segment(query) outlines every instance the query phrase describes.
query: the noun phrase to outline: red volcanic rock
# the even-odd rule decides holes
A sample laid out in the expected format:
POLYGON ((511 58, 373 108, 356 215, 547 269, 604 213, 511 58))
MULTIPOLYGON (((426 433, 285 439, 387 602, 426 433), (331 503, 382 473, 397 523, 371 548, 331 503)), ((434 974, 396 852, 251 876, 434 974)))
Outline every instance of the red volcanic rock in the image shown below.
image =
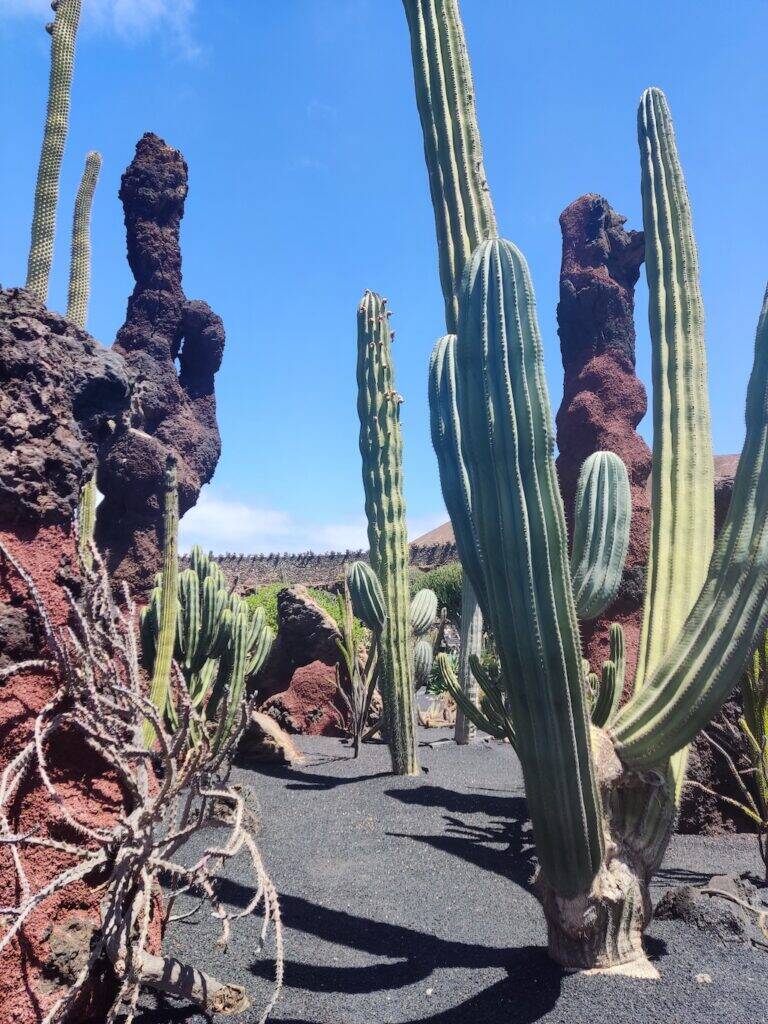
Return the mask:
POLYGON ((123 176, 120 193, 124 208, 129 264, 137 282, 128 303, 126 321, 118 333, 113 350, 123 356, 132 382, 130 428, 99 462, 98 485, 105 498, 97 510, 96 540, 114 579, 127 582, 135 597, 145 597, 160 566, 162 525, 161 486, 168 453, 174 452, 178 460, 179 502, 181 516, 195 504, 202 486, 211 479, 220 455, 220 439, 216 419, 214 377, 221 363, 225 339, 222 321, 203 301, 188 301, 182 288, 179 229, 187 193, 187 166, 181 154, 153 134, 146 134, 138 143, 135 157, 123 176))
POLYGON ((316 661, 328 666, 335 666, 340 658, 336 640, 341 638, 338 627, 330 615, 310 597, 306 587, 299 585, 281 590, 277 596, 277 635, 266 663, 255 680, 255 687, 264 698, 287 689, 297 669, 316 661))
POLYGON ((607 654, 609 623, 618 621, 624 627, 628 680, 634 677, 642 614, 642 604, 650 529, 650 502, 646 487, 652 464, 651 451, 635 429, 647 410, 646 390, 635 372, 634 288, 644 256, 643 232, 624 230, 625 218, 619 216, 601 196, 585 195, 567 207, 560 217, 563 240, 559 303, 557 311, 564 375, 564 396, 556 417, 558 454, 557 467, 569 530, 572 524, 577 479, 583 461, 596 450, 609 450, 619 455, 628 469, 633 505, 630 539, 625 572, 617 598, 603 617, 582 627, 583 652, 597 670, 607 654))
POLYGON ((318 660, 296 669, 291 678, 288 687, 283 691, 270 697, 259 709, 274 718, 279 725, 288 732, 309 735, 339 736, 344 734, 344 711, 337 693, 335 667, 318 660))
MULTIPOLYGON (((97 460, 119 436, 128 402, 128 382, 122 361, 65 318, 46 309, 23 288, 0 292, 0 517, 0 541, 30 575, 56 630, 71 623, 65 588, 76 594, 80 586, 72 522, 81 485, 92 475, 97 460)), ((88 953, 89 937, 100 922, 98 878, 90 877, 55 894, 27 920, 19 940, 9 943, 0 958, 0 1020, 24 1023, 40 1021, 88 953)), ((123 797, 114 775, 79 735, 62 733, 46 749, 50 774, 67 807, 89 825, 109 825, 123 806, 123 797)), ((0 773, 32 737, 35 717, 59 689, 60 681, 52 670, 27 669, 4 678, 0 684, 0 773)), ((46 656, 46 641, 25 584, 0 556, 0 667, 46 656)), ((67 843, 81 841, 36 776, 14 798, 12 828, 67 843)), ((27 846, 22 853, 24 871, 36 890, 74 861, 66 851, 27 846)), ((95 969, 91 985, 71 1019, 96 1021, 105 1019, 101 1000, 112 983, 111 972, 101 980, 95 969)), ((9 846, 0 844, 0 906, 18 904, 20 894, 9 846)))

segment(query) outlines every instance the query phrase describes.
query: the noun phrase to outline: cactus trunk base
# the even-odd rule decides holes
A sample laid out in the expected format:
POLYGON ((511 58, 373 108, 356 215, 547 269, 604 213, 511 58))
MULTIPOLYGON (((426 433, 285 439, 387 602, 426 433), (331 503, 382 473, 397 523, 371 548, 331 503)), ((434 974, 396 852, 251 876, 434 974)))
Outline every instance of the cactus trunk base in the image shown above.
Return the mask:
POLYGON ((591 892, 574 898, 564 898, 554 893, 540 873, 534 884, 547 921, 549 955, 566 970, 620 973, 643 978, 658 979, 658 972, 648 959, 643 947, 642 935, 650 920, 652 909, 645 868, 626 855, 616 854, 602 869, 595 881, 591 892))

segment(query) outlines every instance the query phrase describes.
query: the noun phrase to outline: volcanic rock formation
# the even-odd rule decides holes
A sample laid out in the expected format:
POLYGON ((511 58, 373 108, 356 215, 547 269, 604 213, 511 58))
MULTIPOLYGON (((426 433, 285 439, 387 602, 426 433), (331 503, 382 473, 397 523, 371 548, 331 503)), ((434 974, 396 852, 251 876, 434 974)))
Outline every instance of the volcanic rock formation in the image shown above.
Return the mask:
POLYGON ((216 420, 214 377, 220 365, 225 341, 223 322, 203 301, 188 301, 182 288, 179 230, 188 188, 187 164, 180 153, 153 134, 145 134, 137 145, 135 157, 123 176, 120 193, 124 208, 129 264, 137 282, 129 300, 126 320, 118 333, 113 350, 124 357, 132 383, 130 428, 100 462, 96 483, 105 497, 97 512, 96 540, 115 582, 126 581, 135 597, 145 596, 161 563, 162 521, 161 486, 168 453, 174 453, 178 461, 179 505, 181 516, 193 506, 203 485, 210 481, 220 456, 220 438, 216 420))
POLYGON ((650 501, 646 486, 652 465, 651 451, 635 429, 647 410, 646 390, 635 372, 634 288, 644 256, 643 232, 624 230, 625 219, 616 213, 603 197, 587 194, 569 205, 560 216, 563 244, 559 302, 557 311, 564 375, 564 395, 556 417, 558 449, 557 467, 569 530, 572 526, 577 478, 583 461, 596 450, 610 450, 622 458, 629 475, 633 507, 630 538, 625 570, 617 598, 604 616, 582 627, 584 654, 598 671, 608 649, 609 623, 618 621, 624 628, 628 680, 634 676, 641 623, 645 566, 647 562, 650 531, 650 501))
POLYGON ((335 668, 339 660, 337 641, 340 637, 338 627, 330 615, 312 599, 304 586, 281 589, 277 596, 277 635, 266 663, 257 677, 255 684, 263 703, 260 709, 272 716, 286 731, 319 735, 340 735, 347 713, 336 691, 335 668))
MULTIPOLYGON (((79 580, 72 522, 81 486, 92 475, 97 461, 120 436, 129 402, 128 380, 120 357, 102 348, 86 333, 65 318, 44 308, 27 290, 15 289, 0 292, 0 542, 30 575, 56 630, 71 624, 71 610, 65 590, 77 595, 79 580)), ((89 937, 100 922, 98 880, 89 877, 54 895, 27 919, 21 941, 13 941, 0 956, 0 1015, 4 1021, 39 1022, 71 978, 72 965, 87 961, 89 937)), ((122 807, 123 795, 106 763, 75 732, 62 732, 46 748, 49 777, 65 797, 68 811, 91 827, 108 824, 122 807)), ((0 773, 31 739, 36 717, 59 689, 55 671, 32 666, 3 678, 0 687, 0 773)), ((46 642, 26 586, 0 554, 0 668, 46 656, 46 642)), ((34 779, 15 799, 13 828, 64 843, 81 841, 42 782, 34 779)), ((57 874, 73 859, 66 851, 26 846, 22 866, 37 888, 57 874)), ((0 846, 0 906, 14 906, 20 899, 18 876, 7 845, 0 846)), ((94 998, 99 995, 95 969, 91 991, 72 1018, 86 1022, 104 1018, 94 998)))

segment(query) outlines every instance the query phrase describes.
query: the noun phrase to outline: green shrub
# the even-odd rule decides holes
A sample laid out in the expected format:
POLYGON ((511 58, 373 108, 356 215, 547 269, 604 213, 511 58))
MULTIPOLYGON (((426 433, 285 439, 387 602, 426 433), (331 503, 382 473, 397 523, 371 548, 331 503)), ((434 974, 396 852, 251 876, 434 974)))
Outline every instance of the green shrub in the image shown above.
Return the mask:
POLYGON ((416 590, 426 587, 432 589, 438 597, 438 609, 446 608, 448 620, 455 625, 459 625, 461 614, 461 597, 463 573, 459 562, 446 564, 428 572, 421 572, 419 581, 416 590))

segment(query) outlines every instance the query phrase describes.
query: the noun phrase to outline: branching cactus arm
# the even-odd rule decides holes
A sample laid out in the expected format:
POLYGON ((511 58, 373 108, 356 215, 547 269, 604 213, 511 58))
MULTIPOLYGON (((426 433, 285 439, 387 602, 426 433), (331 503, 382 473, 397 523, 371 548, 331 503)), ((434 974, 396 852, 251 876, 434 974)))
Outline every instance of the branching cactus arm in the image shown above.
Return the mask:
POLYGON ((652 345, 653 413, 652 523, 648 570, 636 683, 641 688, 674 642, 704 583, 714 538, 714 470, 708 397, 703 308, 699 284, 697 253, 687 192, 676 148, 673 125, 666 99, 659 89, 645 90, 638 111, 638 135, 641 161, 645 262, 649 291, 649 316, 652 345))
POLYGON ((619 713, 613 731, 617 751, 624 762, 637 770, 649 769, 682 748, 705 726, 739 681, 757 637, 768 623, 768 295, 766 291, 757 331, 753 367, 747 394, 745 445, 739 463, 727 518, 714 550, 705 584, 675 643, 659 663, 645 687, 638 691, 619 713))

